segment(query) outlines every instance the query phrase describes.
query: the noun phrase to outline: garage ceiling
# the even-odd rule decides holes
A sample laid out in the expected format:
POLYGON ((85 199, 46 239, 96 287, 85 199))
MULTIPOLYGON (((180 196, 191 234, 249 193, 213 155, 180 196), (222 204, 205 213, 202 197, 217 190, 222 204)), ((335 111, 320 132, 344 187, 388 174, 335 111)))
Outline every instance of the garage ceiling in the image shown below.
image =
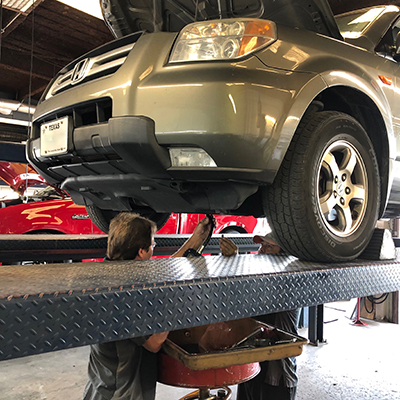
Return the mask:
MULTIPOLYGON (((103 21, 54 0, 37 0, 35 2, 30 1, 31 6, 24 13, 18 14, 14 11, 2 7, 1 25, 2 31, 0 38, 0 99, 10 99, 27 104, 30 92, 33 105, 37 101, 48 83, 58 70, 74 59, 96 47, 113 39, 113 37, 103 21), (32 80, 29 79, 32 69, 32 80), (31 56, 33 47, 33 58, 31 56)), ((329 0, 334 13, 338 14, 350 10, 377 4, 395 4, 400 5, 400 0, 389 1, 369 0, 329 0)))
POLYGON ((36 0, 33 7, 32 6, 24 13, 20 14, 8 9, 2 8, 2 23, 3 31, 1 41, 0 66, 0 98, 6 98, 26 102, 29 96, 30 88, 31 54, 33 36, 33 55, 31 92, 33 100, 37 100, 48 83, 58 70, 77 57, 100 45, 113 39, 113 37, 103 21, 54 0, 36 0))

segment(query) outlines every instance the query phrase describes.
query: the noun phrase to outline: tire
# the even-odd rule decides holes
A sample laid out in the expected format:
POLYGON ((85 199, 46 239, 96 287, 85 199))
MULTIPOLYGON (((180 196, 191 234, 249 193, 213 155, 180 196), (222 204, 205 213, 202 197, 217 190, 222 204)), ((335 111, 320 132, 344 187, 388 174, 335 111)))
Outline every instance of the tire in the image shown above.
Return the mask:
MULTIPOLYGON (((101 230, 106 233, 108 233, 110 221, 120 212, 109 210, 103 210, 94 205, 90 206, 86 206, 86 210, 92 222, 101 230)), ((170 213, 157 213, 150 209, 146 210, 144 209, 135 211, 134 209, 132 212, 136 212, 142 216, 147 218, 151 220, 156 223, 158 231, 166 223, 170 216, 170 213)))
POLYGON ((263 195, 264 209, 277 241, 285 251, 305 260, 324 262, 344 261, 356 258, 366 248, 372 235, 378 217, 380 194, 380 184, 378 164, 372 143, 364 129, 353 117, 339 112, 327 111, 307 115, 298 127, 273 184, 265 189, 263 195))

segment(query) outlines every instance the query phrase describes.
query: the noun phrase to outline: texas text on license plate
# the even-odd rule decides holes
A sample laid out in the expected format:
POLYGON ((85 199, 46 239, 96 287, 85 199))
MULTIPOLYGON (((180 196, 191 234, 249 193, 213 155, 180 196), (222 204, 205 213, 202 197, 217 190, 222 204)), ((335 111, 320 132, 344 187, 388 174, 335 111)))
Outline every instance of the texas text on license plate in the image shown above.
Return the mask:
POLYGON ((40 140, 41 156, 50 156, 63 154, 67 153, 68 149, 68 133, 69 117, 64 117, 57 120, 42 124, 40 130, 40 140))

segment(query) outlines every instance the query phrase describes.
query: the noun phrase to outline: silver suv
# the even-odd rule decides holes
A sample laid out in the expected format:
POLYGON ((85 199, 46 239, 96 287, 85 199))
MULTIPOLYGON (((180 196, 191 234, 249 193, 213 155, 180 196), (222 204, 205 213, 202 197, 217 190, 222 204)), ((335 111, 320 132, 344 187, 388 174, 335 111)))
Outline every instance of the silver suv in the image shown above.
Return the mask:
POLYGON ((47 181, 66 190, 77 204, 85 205, 94 223, 106 232, 111 218, 120 211, 135 211, 148 216, 162 225, 170 212, 212 213, 261 216, 266 215, 278 242, 286 251, 303 259, 322 261, 341 261, 357 257, 367 246, 378 218, 400 216, 400 85, 399 54, 400 8, 393 6, 373 7, 334 17, 326 0, 282 0, 273 2, 266 0, 198 0, 129 1, 101 0, 104 17, 117 39, 81 57, 60 71, 47 88, 35 113, 32 133, 27 145, 28 158, 47 181))

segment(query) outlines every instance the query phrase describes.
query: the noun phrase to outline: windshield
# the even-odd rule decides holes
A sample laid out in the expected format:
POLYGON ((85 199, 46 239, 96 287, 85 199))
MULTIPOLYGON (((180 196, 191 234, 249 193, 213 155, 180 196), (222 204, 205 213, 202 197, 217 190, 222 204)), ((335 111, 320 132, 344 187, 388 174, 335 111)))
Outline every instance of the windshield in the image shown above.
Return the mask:
POLYGON ((359 10, 359 11, 341 15, 335 17, 340 32, 344 38, 356 38, 360 37, 365 29, 384 11, 385 7, 378 7, 373 9, 363 10, 359 10))

